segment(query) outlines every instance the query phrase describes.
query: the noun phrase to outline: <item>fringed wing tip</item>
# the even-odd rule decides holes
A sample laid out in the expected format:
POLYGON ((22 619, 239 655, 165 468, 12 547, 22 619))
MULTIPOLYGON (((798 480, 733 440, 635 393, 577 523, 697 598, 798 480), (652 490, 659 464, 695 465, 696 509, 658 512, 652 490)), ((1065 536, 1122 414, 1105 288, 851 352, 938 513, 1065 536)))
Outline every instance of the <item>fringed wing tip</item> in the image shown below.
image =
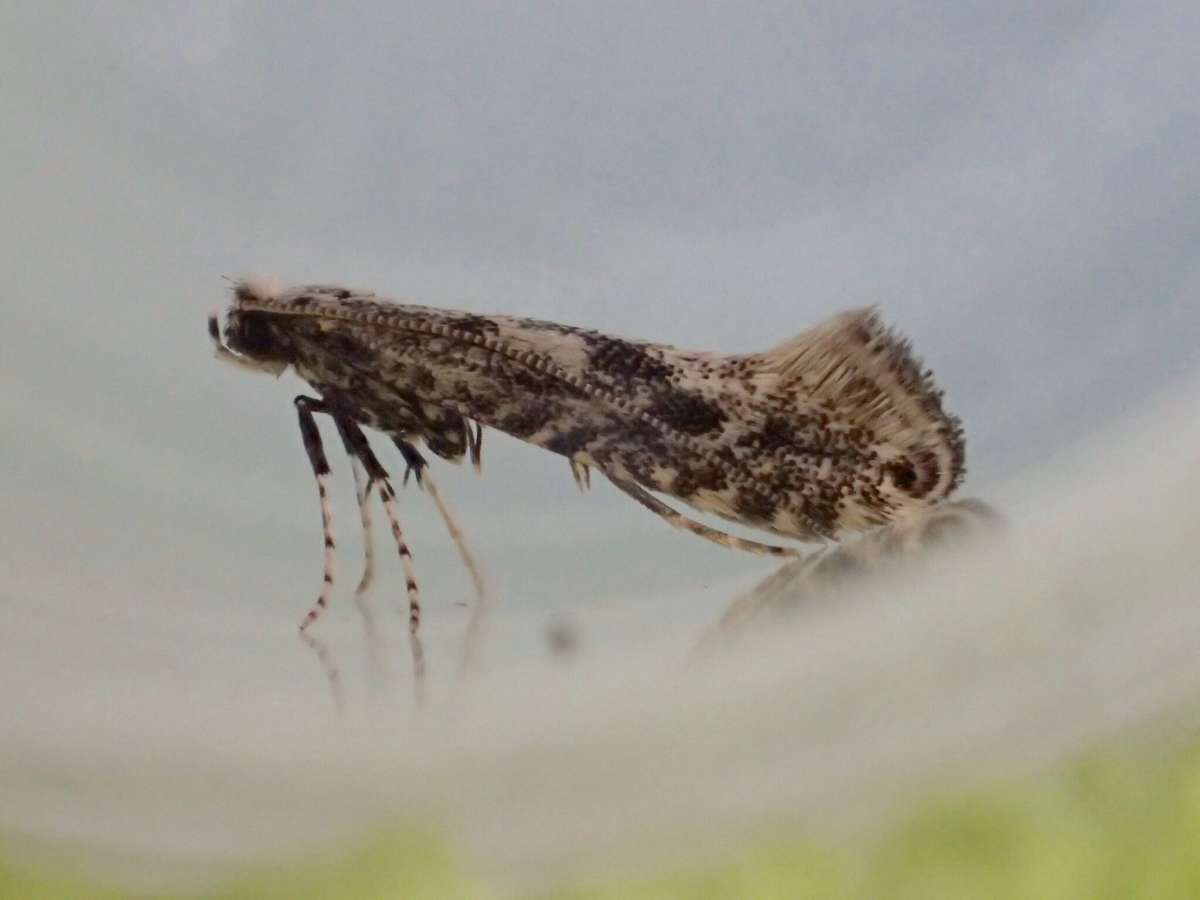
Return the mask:
POLYGON ((760 355, 760 371, 775 376, 778 390, 795 392, 798 396, 833 410, 835 416, 874 435, 876 447, 895 460, 892 470, 894 486, 911 499, 925 504, 948 496, 959 486, 966 471, 962 421, 942 409, 942 393, 905 336, 884 324, 877 306, 842 311, 760 355))

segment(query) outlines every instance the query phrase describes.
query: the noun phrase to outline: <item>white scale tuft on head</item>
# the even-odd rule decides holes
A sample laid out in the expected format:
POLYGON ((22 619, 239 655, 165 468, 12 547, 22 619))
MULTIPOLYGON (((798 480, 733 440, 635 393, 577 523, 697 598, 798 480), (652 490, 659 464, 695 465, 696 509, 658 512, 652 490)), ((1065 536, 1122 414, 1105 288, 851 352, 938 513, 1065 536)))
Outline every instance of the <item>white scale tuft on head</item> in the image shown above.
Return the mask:
POLYGON ((254 275, 248 275, 240 278, 236 281, 233 290, 234 295, 239 299, 269 301, 278 299, 284 292, 285 288, 283 284, 276 279, 268 276, 254 275))

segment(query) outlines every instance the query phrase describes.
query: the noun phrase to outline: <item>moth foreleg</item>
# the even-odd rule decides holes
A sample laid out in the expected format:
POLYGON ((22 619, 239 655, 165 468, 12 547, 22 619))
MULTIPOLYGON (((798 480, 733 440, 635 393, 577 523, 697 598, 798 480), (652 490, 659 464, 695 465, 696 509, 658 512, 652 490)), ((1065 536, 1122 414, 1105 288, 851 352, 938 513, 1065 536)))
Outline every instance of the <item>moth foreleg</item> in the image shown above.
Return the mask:
POLYGON ((324 547, 323 583, 316 602, 300 624, 301 631, 307 629, 321 614, 327 606, 333 590, 336 556, 336 547, 332 524, 332 512, 327 483, 330 470, 324 450, 320 433, 315 421, 314 412, 326 412, 327 408, 322 401, 299 395, 294 401, 297 411, 302 440, 316 479, 320 501, 324 547))
POLYGON ((638 484, 606 471, 604 473, 616 487, 676 528, 688 531, 724 547, 746 551, 760 555, 779 556, 802 556, 801 551, 793 548, 771 545, 737 537, 706 526, 687 517, 660 501, 638 484))

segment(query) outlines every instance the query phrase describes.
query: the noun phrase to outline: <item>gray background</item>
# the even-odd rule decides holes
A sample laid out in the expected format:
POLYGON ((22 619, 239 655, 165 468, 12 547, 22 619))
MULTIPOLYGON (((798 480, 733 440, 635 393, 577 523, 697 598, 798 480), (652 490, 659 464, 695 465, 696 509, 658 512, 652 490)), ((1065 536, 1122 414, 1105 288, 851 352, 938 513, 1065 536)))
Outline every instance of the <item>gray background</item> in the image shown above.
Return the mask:
MULTIPOLYGON (((1192 368, 1200 335, 1200 9, 1193 3, 662 4, 341 5, 323 10, 267 4, 4 4, 0 13, 3 323, 0 333, 0 458, 5 508, 0 533, 6 601, 27 604, 54 594, 93 616, 113 592, 193 608, 273 604, 280 629, 291 629, 314 594, 321 559, 316 498, 288 402, 301 386, 237 372, 212 361, 203 317, 224 301, 227 274, 341 282, 433 305, 543 317, 696 348, 743 351, 765 348, 840 308, 875 303, 912 338, 968 427, 969 492, 1003 504, 1004 486, 1192 368)), ((563 460, 487 433, 483 477, 442 467, 439 475, 509 610, 567 610, 761 574, 765 564, 674 532, 601 483, 579 497, 563 460)), ((467 585, 428 500, 410 490, 402 499, 430 606, 445 611, 467 585)), ((344 464, 335 503, 342 535, 357 528, 344 464)), ((386 565, 382 593, 400 593, 398 566, 386 565)))

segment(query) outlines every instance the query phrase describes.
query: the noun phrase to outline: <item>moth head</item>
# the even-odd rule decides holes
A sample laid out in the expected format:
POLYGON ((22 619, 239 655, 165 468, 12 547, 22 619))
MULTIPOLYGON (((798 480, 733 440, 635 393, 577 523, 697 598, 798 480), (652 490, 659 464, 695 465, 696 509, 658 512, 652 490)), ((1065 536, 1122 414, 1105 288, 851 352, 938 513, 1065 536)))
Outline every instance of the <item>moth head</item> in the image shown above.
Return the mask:
POLYGON ((290 340, 272 319, 271 314, 259 311, 246 312, 233 308, 226 319, 225 342, 230 349, 265 368, 277 366, 280 373, 292 362, 293 357, 290 340))
POLYGON ((219 357, 243 367, 278 375, 294 362, 293 342, 272 312, 255 307, 255 301, 270 299, 261 293, 262 288, 253 282, 243 281, 234 286, 234 298, 227 315, 223 338, 215 315, 209 319, 209 331, 219 357))

